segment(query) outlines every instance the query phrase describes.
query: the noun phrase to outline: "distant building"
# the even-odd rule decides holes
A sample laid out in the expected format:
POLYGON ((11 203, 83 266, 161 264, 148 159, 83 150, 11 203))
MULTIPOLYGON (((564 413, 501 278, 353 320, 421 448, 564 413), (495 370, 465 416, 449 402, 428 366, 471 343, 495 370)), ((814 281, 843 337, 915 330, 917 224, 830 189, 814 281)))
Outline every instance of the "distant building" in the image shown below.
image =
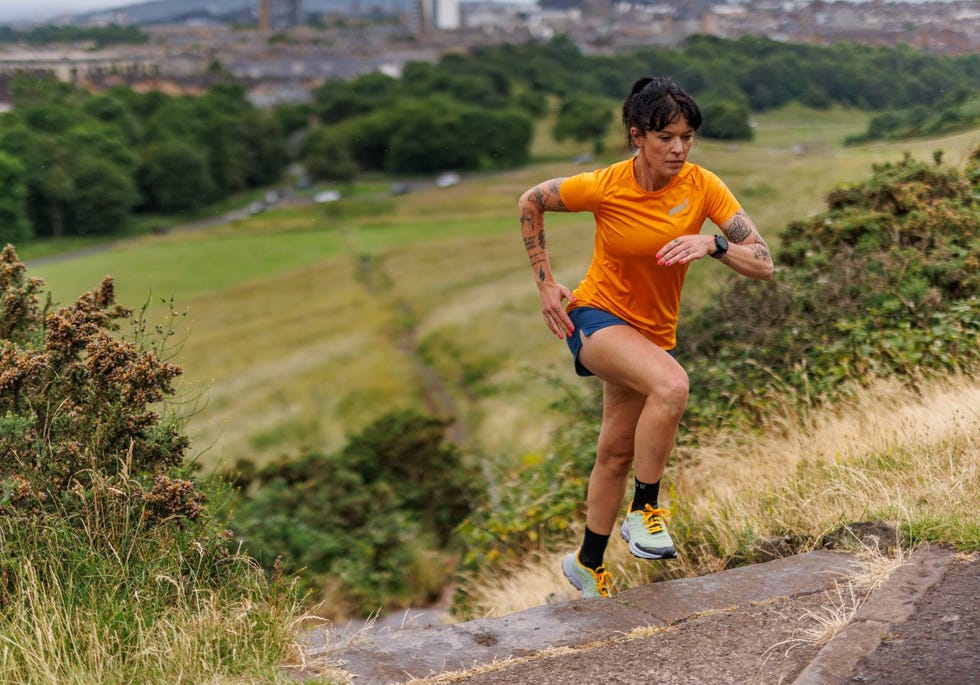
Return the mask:
POLYGON ((448 30, 456 30, 460 28, 461 24, 460 0, 416 0, 414 10, 414 19, 419 29, 423 33, 433 29, 441 31, 448 30))
POLYGON ((287 28, 305 24, 301 0, 260 0, 259 11, 259 27, 263 30, 287 28))
POLYGON ((460 0, 434 0, 435 9, 434 14, 434 25, 439 30, 455 30, 460 28, 460 0))

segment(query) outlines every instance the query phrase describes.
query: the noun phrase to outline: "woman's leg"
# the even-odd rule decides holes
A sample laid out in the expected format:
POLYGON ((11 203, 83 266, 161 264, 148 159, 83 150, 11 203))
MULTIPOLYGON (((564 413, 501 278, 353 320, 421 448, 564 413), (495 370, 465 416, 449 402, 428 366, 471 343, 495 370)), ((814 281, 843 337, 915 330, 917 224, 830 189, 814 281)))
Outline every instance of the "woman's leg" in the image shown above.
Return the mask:
POLYGON ((659 481, 675 442, 679 422, 686 406, 688 391, 688 375, 676 360, 629 326, 616 325, 604 328, 584 338, 579 360, 604 382, 603 421, 598 444, 596 463, 589 481, 587 524, 595 533, 608 534, 614 526, 626 489, 631 464, 638 480, 649 483, 659 481))
POLYGON ((596 453, 596 460, 588 482, 586 524, 591 531, 608 536, 613 529, 627 488, 629 474, 634 462, 634 437, 638 420, 645 402, 644 396, 624 386, 608 382, 603 382, 603 413, 596 453))

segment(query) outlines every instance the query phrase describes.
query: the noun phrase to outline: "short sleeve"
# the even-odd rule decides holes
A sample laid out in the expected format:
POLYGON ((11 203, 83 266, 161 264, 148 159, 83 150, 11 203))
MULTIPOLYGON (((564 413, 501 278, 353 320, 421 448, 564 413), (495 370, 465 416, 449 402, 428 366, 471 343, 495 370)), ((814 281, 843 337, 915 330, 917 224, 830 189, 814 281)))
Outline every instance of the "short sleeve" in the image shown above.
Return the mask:
POLYGON ((729 220, 740 210, 741 206, 730 190, 718 176, 711 172, 704 170, 706 182, 707 196, 706 213, 713 223, 720 226, 729 220))
POLYGON ((562 183, 559 190, 562 201, 571 212, 589 211, 595 212, 598 207, 600 195, 596 172, 585 172, 566 178, 562 183))

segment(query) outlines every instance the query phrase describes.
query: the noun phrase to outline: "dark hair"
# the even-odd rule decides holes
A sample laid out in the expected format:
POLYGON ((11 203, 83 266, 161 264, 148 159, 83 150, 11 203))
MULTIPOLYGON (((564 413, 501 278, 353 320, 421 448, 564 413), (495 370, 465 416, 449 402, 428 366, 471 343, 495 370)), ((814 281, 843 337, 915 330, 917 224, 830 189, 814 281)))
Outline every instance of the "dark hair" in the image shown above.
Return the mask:
POLYGON ((670 78, 662 77, 643 77, 636 81, 629 96, 625 100, 622 111, 622 119, 626 132, 627 147, 634 147, 629 129, 635 126, 642 134, 649 130, 658 131, 663 129, 680 117, 684 117, 696 132, 702 124, 702 116, 696 103, 688 93, 670 78))

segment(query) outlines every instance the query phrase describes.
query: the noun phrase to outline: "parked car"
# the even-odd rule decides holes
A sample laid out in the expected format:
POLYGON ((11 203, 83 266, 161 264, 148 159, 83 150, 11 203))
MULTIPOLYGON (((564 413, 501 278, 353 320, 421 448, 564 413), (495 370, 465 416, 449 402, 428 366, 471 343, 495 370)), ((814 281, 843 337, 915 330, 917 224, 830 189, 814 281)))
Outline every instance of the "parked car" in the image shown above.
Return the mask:
POLYGON ((435 182, 435 185, 440 188, 446 188, 454 186, 461 182, 460 174, 453 172, 444 172, 438 176, 435 182))
POLYGON ((318 192, 314 196, 314 202, 319 203, 325 203, 334 202, 341 199, 341 193, 336 190, 326 190, 318 192))

